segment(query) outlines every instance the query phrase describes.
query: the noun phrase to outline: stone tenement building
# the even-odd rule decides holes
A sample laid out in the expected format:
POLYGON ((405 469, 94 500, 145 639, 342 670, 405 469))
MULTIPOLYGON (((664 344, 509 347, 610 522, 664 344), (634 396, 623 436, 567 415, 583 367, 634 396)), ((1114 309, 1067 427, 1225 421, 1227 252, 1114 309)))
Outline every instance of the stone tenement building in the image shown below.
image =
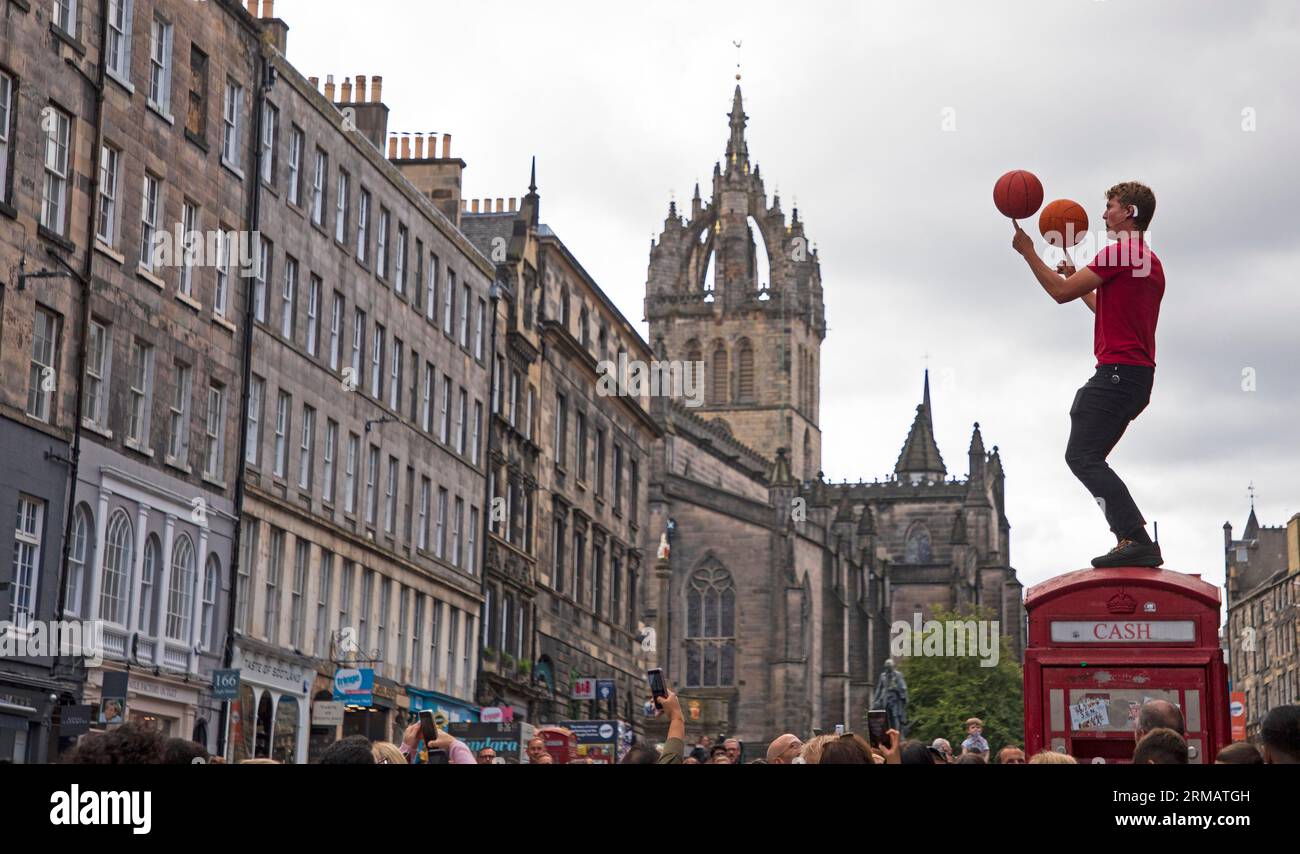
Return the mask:
POLYGON ((1262 718, 1275 706, 1300 702, 1300 655, 1296 654, 1300 631, 1300 514, 1293 515, 1284 526, 1259 526, 1253 505, 1240 539, 1233 539, 1231 524, 1223 523, 1227 588, 1227 634, 1231 691, 1245 693, 1246 725, 1248 738, 1257 739, 1262 718))
POLYGON ((389 133, 380 77, 324 82, 305 79, 282 58, 283 42, 269 59, 278 79, 262 101, 259 221, 263 244, 253 291, 253 339, 240 585, 236 599, 236 666, 246 670, 233 755, 268 755, 304 762, 342 733, 398 742, 414 711, 430 707, 446 720, 477 720, 474 697, 486 490, 484 448, 489 386, 491 264, 455 226, 459 193, 436 205, 432 190, 445 183, 457 186, 464 163, 422 136, 383 152, 389 133), (373 705, 347 709, 341 729, 311 721, 308 747, 309 699, 330 700, 335 669, 351 665, 374 668, 373 705))
POLYGON ((665 437, 655 447, 650 473, 650 520, 642 547, 650 552, 667 531, 672 551, 642 582, 643 619, 656 628, 658 661, 681 692, 692 733, 730 733, 759 744, 781 732, 859 725, 888 649, 889 624, 942 607, 976 605, 992 610, 1017 657, 1023 646, 1021 587, 1010 564, 1002 469, 997 450, 986 454, 977 424, 969 448, 970 474, 965 481, 950 479, 934 440, 927 375, 913 426, 889 481, 832 486, 821 478, 819 351, 826 330, 818 259, 795 209, 788 222, 776 195, 769 206, 758 164, 751 164, 744 132, 747 118, 736 86, 724 162, 715 165, 710 199, 703 200, 697 187, 688 219, 672 204, 661 235, 651 248, 645 308, 653 348, 658 358, 703 363, 703 405, 655 397, 650 408, 665 437))
MULTIPOLYGON (((93 202, 77 178, 93 174, 96 117, 83 101, 84 82, 76 66, 63 63, 64 55, 80 60, 91 27, 72 20, 52 21, 48 3, 35 8, 6 3, 0 16, 0 450, 0 620, 20 627, 30 620, 54 620, 59 613, 60 577, 75 424, 80 410, 75 379, 80 355, 80 319, 93 254, 87 229, 93 202), (19 279, 23 275, 54 274, 59 277, 19 279)), ((15 763, 48 761, 52 693, 66 703, 79 694, 83 675, 69 662, 56 673, 49 657, 16 658, 0 657, 0 759, 15 763)))
MULTIPOLYGON (((203 688, 223 654, 233 533, 243 291, 233 260, 216 262, 226 249, 218 238, 186 255, 171 237, 176 229, 217 236, 245 227, 250 192, 248 130, 261 26, 241 7, 164 1, 110 4, 106 21, 97 3, 6 3, 0 27, 0 184, 11 223, 3 228, 3 421, 5 457, 0 475, 1 554, 14 555, 16 584, 0 594, 4 616, 103 620, 104 664, 85 673, 84 701, 99 700, 106 675, 129 673, 126 694, 128 717, 212 746, 220 730, 218 707, 203 688), (64 278, 8 279, 21 263, 28 272, 65 272, 64 278)), ((0 756, 15 761, 44 759, 50 715, 43 699, 23 700, 0 686, 0 756)), ((83 699, 52 683, 62 704, 83 699)))
POLYGON ((638 627, 636 589, 645 562, 641 547, 646 509, 645 467, 656 432, 645 397, 602 393, 598 379, 621 358, 649 362, 650 348, 560 239, 539 217, 540 200, 534 176, 519 212, 477 208, 462 212, 462 226, 485 254, 500 259, 498 280, 506 291, 497 359, 491 452, 493 496, 505 500, 502 514, 494 514, 489 535, 480 698, 485 705, 512 705, 531 720, 621 718, 635 724, 644 693, 644 673, 635 654, 638 627), (613 695, 586 702, 571 700, 573 683, 578 677, 613 681, 613 695))
POLYGON ((378 79, 326 83, 324 95, 283 60, 288 30, 268 2, 111 1, 104 20, 95 3, 7 3, 0 21, 0 352, 4 360, 0 421, 6 456, 0 474, 5 556, 0 616, 18 621, 64 617, 105 621, 105 661, 86 675, 73 658, 0 661, 0 758, 43 761, 59 705, 100 700, 107 676, 127 671, 126 716, 225 753, 305 761, 313 745, 354 730, 391 740, 415 708, 432 708, 448 719, 473 719, 487 471, 482 456, 488 394, 489 285, 495 268, 458 230, 461 161, 420 137, 414 156, 385 158, 387 111, 378 79), (365 663, 376 668, 374 711, 349 711, 342 725, 311 726, 310 701, 326 696, 336 666, 365 663), (225 666, 241 670, 241 696, 229 707, 211 697, 211 670, 225 666))

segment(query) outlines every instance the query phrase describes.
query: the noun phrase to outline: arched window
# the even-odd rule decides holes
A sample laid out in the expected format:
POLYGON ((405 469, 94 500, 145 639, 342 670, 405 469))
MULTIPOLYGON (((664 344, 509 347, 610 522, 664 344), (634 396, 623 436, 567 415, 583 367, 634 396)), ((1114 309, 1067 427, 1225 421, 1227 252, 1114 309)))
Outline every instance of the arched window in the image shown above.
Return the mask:
POLYGON ((566 330, 570 329, 571 314, 570 313, 570 295, 567 285, 562 289, 561 300, 561 315, 560 319, 562 324, 566 330))
POLYGON ((89 544, 93 528, 90 511, 83 505, 75 510, 69 561, 69 575, 67 595, 65 606, 68 615, 75 616, 80 615, 85 567, 88 556, 94 552, 89 544))
POLYGON ((917 523, 910 529, 906 539, 905 552, 905 562, 910 564, 929 563, 932 559, 930 534, 925 524, 917 523))
POLYGON ((738 397, 739 401, 753 402, 755 398, 754 371, 754 360, 752 347, 748 339, 742 339, 738 345, 738 397))
POLYGON ((729 377, 727 352, 722 342, 717 342, 714 349, 709 380, 709 390, 708 399, 711 404, 726 404, 729 400, 729 377))
POLYGON ((160 548, 156 535, 151 535, 147 538, 144 552, 141 582, 141 592, 139 616, 139 631, 146 635, 153 635, 156 630, 154 623, 155 584, 156 572, 159 566, 158 556, 160 548))
POLYGON ((584 349, 588 347, 590 342, 589 327, 589 317, 587 308, 585 306, 580 310, 579 319, 579 338, 584 349))
POLYGON ((814 476, 812 452, 810 437, 810 432, 806 426, 803 438, 803 452, 804 470, 803 479, 807 480, 811 480, 814 476))
POLYGON ((263 691, 258 702, 255 726, 256 732, 254 742, 254 758, 264 757, 271 758, 271 740, 273 729, 274 702, 270 691, 263 691))
POLYGON ((171 639, 188 642, 193 601, 195 569, 195 559, 193 547, 189 536, 182 535, 175 542, 172 553, 166 622, 166 636, 171 639))
POLYGON ((201 614, 201 620, 200 641, 207 650, 215 649, 215 641, 213 637, 215 606, 219 584, 220 564, 217 554, 212 554, 207 561, 203 592, 203 604, 201 614))
POLYGON ((686 376, 690 379, 691 390, 698 389, 703 376, 701 365, 703 361, 702 350, 699 340, 691 339, 685 344, 685 366, 686 376))
POLYGON ((241 681, 238 700, 231 704, 230 732, 229 741, 231 748, 231 757, 236 764, 255 756, 256 711, 258 711, 257 698, 251 684, 241 681))
POLYGON ((691 687, 712 687, 733 685, 735 680, 735 592, 731 574, 714 562, 694 572, 687 586, 686 684, 691 687))
POLYGON ((126 625, 130 602, 129 585, 130 573, 134 558, 133 533, 130 522, 125 512, 118 510, 111 518, 107 531, 101 581, 100 615, 103 620, 119 625, 126 625))
POLYGON ((709 248, 703 275, 701 282, 701 290, 706 294, 706 300, 711 300, 716 289, 716 253, 709 248))
POLYGON ((282 695, 277 698, 276 704, 271 757, 284 764, 293 764, 296 760, 296 748, 300 715, 300 706, 296 697, 282 695))

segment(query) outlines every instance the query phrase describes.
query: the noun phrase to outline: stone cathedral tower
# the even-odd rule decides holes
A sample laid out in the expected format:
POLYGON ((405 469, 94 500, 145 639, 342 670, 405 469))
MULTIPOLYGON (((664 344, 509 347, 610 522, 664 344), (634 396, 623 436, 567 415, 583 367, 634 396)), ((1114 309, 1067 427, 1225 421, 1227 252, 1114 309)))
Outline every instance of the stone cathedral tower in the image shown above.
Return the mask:
POLYGON ((659 358, 695 363, 703 390, 703 404, 695 413, 712 420, 720 420, 740 442, 774 460, 779 448, 788 448, 792 475, 801 480, 815 479, 821 467, 821 436, 819 426, 819 350, 826 331, 819 261, 794 208, 788 222, 778 195, 768 199, 758 165, 751 162, 745 136, 746 119, 740 87, 736 85, 724 161, 715 164, 710 197, 706 202, 696 184, 689 217, 681 215, 673 200, 660 237, 651 246, 645 307, 652 346, 659 358))

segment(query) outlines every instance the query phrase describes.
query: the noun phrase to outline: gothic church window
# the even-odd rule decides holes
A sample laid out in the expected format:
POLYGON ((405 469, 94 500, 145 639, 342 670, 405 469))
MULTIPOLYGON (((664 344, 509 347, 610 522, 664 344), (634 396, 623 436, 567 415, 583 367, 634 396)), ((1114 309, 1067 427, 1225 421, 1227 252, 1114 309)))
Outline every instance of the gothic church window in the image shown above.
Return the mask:
POLYGON ((687 587, 686 684, 691 687, 710 687, 729 686, 735 684, 735 588, 730 573, 714 562, 696 571, 691 577, 687 587))
POLYGON ((720 341, 715 344, 709 380, 708 399, 711 404, 726 404, 729 400, 729 377, 727 352, 723 343, 720 341))
POLYGON ((923 524, 917 523, 909 532, 906 539, 905 556, 905 563, 912 564, 927 563, 931 562, 931 538, 928 530, 923 524))
POLYGON ((701 345, 698 340, 692 339, 687 342, 685 350, 686 370, 690 379, 692 388, 697 388, 703 377, 701 367, 703 360, 701 345))
POLYGON ((738 346, 738 399, 742 401, 751 402, 755 401, 754 370, 754 360, 752 347, 748 339, 742 339, 738 346))

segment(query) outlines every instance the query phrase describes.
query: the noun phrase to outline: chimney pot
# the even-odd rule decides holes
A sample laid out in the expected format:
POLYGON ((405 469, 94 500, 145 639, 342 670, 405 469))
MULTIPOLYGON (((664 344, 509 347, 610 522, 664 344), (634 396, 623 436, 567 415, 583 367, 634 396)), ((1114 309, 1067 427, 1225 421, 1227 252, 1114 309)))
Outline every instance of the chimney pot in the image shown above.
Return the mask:
POLYGON ((263 0, 262 10, 263 8, 262 18, 267 19, 274 18, 274 0, 263 0))
POLYGON ((410 159, 411 152, 410 149, 410 143, 411 141, 408 135, 403 134, 401 141, 401 155, 402 159, 410 159))
POLYGON ((509 211, 513 213, 517 211, 517 198, 513 197, 509 201, 509 211))
POLYGON ((351 78, 345 77, 342 83, 340 101, 342 103, 352 103, 352 83, 351 78))
POLYGON ((313 89, 319 90, 319 78, 314 76, 307 78, 313 89))
POLYGON ((383 79, 381 75, 377 75, 372 78, 371 85, 371 103, 382 103, 382 83, 383 79))
POLYGON ((472 201, 472 212, 476 214, 479 213, 480 202, 477 198, 472 201))
POLYGON ((366 101, 367 89, 367 75, 357 75, 355 85, 355 98, 358 103, 362 103, 366 101))
POLYGON ((335 100, 336 90, 333 75, 331 74, 326 76, 325 89, 325 96, 332 104, 335 100))
POLYGON ((248 12, 254 17, 258 17, 258 0, 246 0, 246 7, 248 12))
POLYGON ((498 197, 496 200, 496 212, 500 213, 506 210, 504 202, 504 198, 498 197))
POLYGON ((424 160, 424 144, 425 140, 423 135, 417 135, 414 139, 414 156, 416 160, 424 160))
POLYGON ((390 160, 398 158, 398 138, 395 136, 390 136, 388 140, 388 157, 390 160))
POLYGON ((442 138, 443 144, 442 157, 448 160, 451 156, 451 134, 444 133, 442 138))

